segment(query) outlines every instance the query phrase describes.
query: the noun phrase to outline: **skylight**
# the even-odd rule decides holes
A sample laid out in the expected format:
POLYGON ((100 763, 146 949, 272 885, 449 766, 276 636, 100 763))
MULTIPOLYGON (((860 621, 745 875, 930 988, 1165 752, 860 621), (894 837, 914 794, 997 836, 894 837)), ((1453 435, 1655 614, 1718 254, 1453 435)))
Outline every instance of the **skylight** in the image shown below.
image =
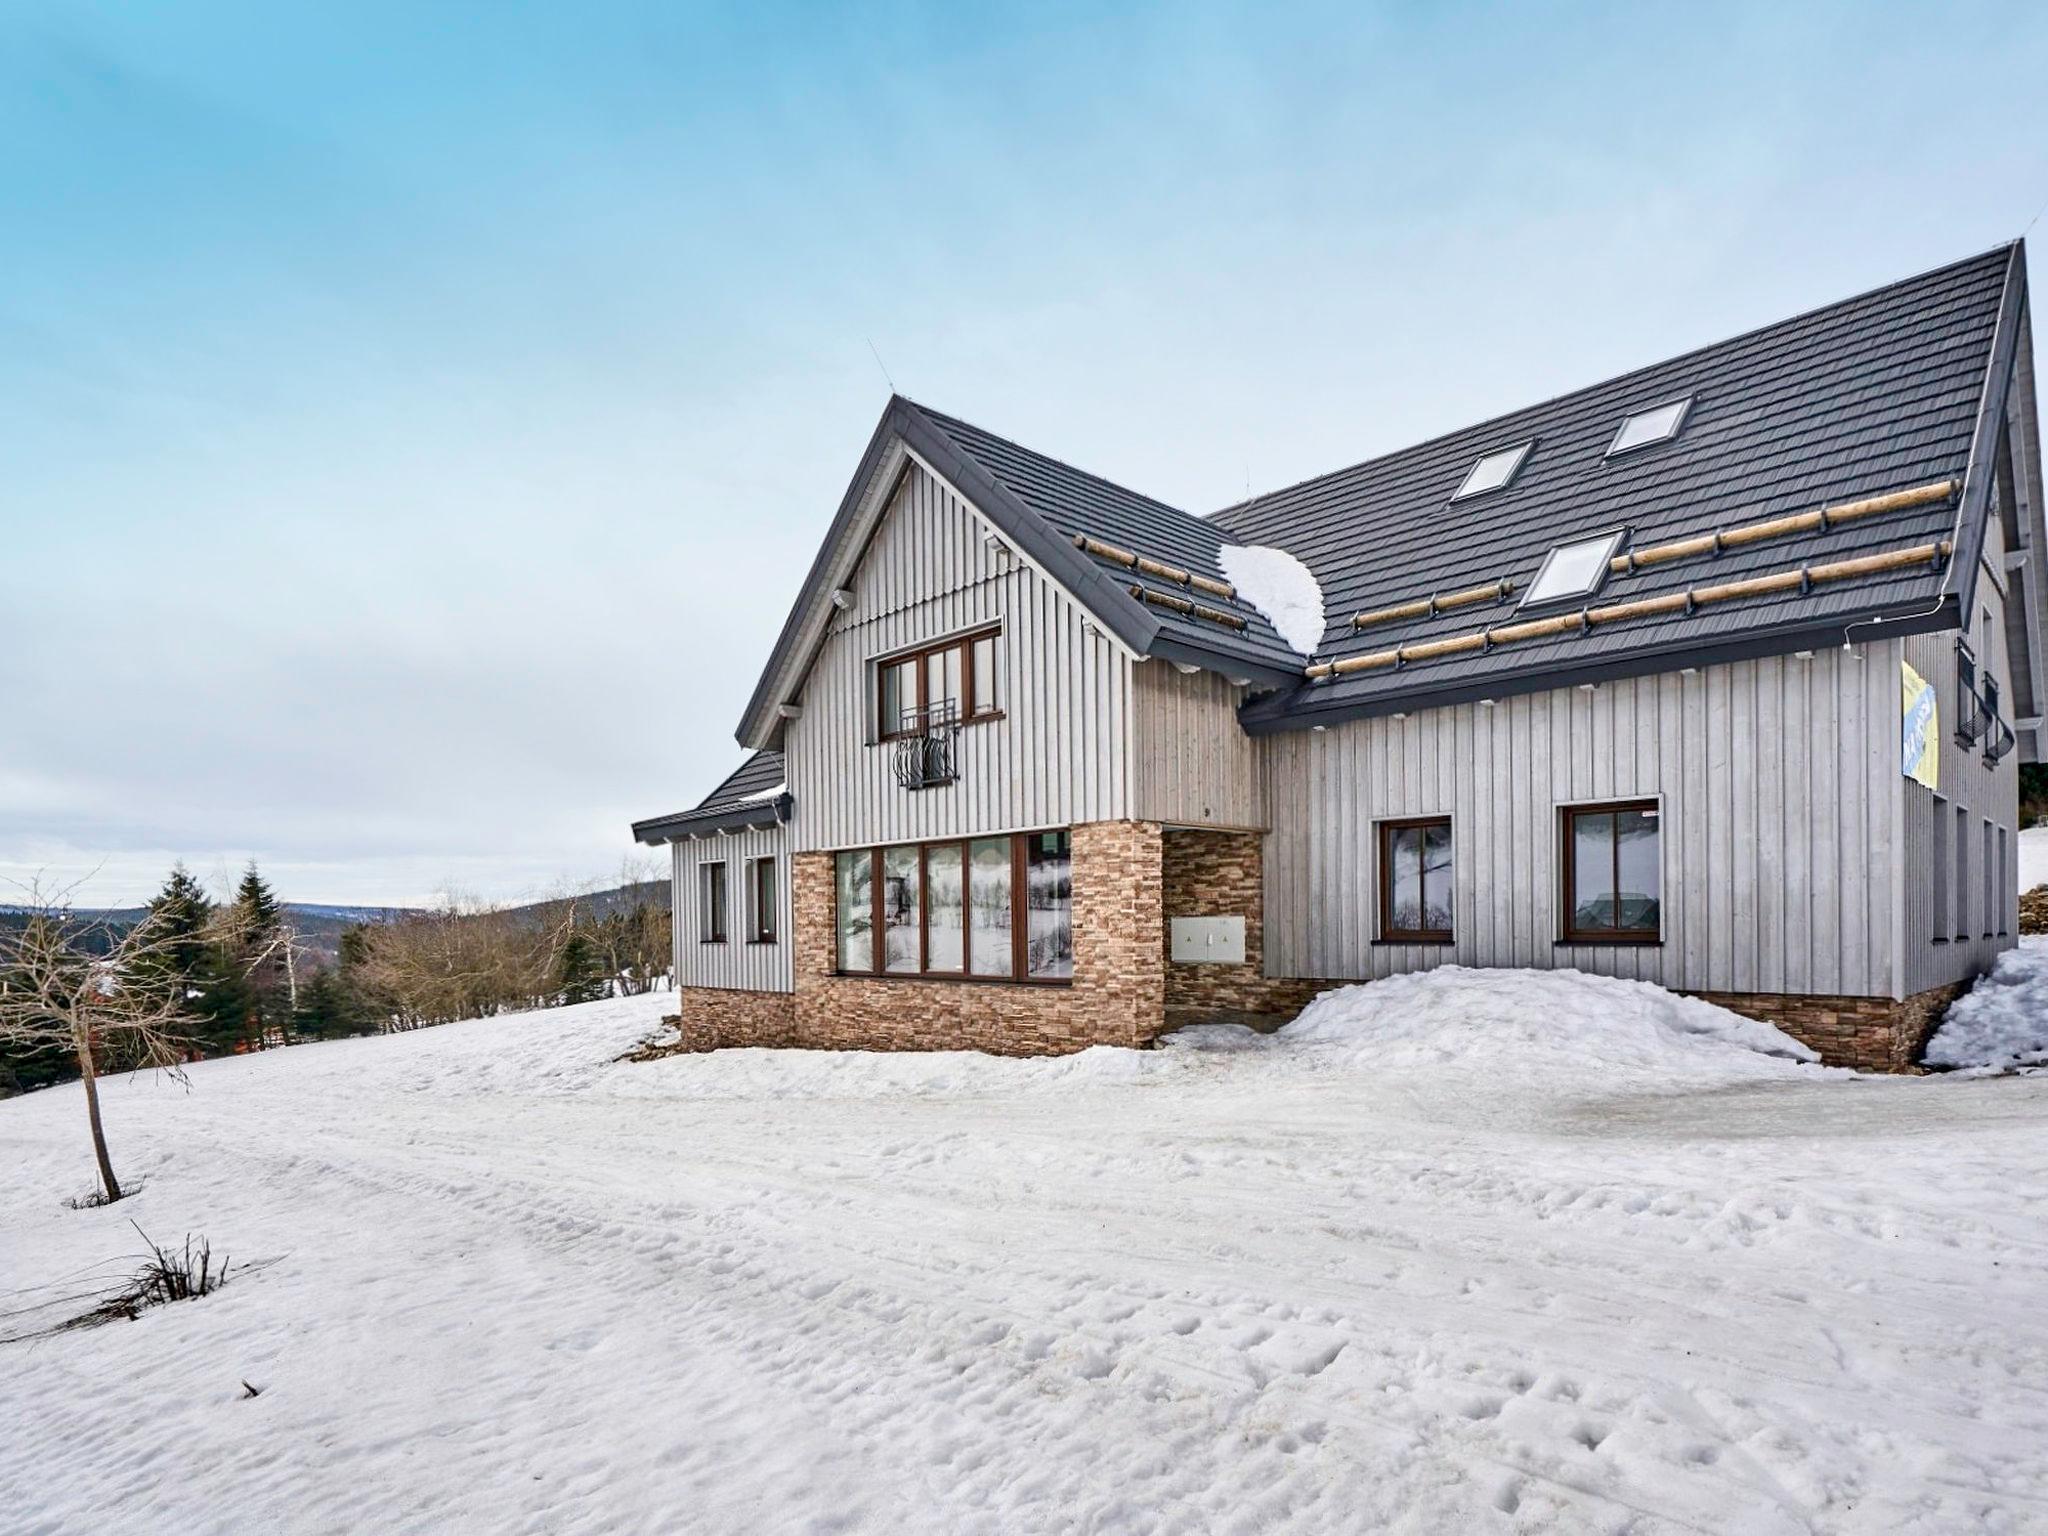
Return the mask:
POLYGON ((1675 437, 1683 424, 1693 399, 1687 397, 1630 415, 1624 421, 1607 453, 1610 457, 1675 437))
POLYGON ((1535 444, 1532 440, 1510 448, 1499 450, 1482 456, 1474 465, 1453 497, 1453 501, 1505 487, 1513 478, 1535 444))
POLYGON ((1610 562, 1626 534, 1626 529, 1616 529, 1590 538, 1554 546, 1522 599, 1522 607, 1588 597, 1597 592, 1607 576, 1610 562))

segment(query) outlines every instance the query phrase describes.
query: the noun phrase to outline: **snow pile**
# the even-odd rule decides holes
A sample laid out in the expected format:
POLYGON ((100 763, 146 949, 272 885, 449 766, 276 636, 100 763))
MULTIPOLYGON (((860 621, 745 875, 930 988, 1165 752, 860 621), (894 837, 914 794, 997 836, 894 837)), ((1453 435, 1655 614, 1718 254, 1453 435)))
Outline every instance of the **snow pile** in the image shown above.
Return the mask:
POLYGON ((736 1048, 701 1054, 681 1054, 634 1066, 607 1088, 624 1096, 675 1099, 824 1099, 835 1100, 968 1099, 986 1096, 1056 1094, 1092 1086, 1129 1083, 1157 1069, 1160 1059, 1150 1053, 1099 1045, 1065 1056, 1026 1058, 996 1057, 972 1051, 846 1051, 736 1048))
POLYGON ((1595 976, 1573 971, 1485 970, 1448 966, 1324 993, 1276 1037, 1288 1044, 1341 1047, 1354 1065, 1382 1073, 1466 1075, 1476 1071, 1533 1094, 1563 1079, 1582 1088, 1609 1086, 1619 1077, 1687 1080, 1811 1073, 1816 1053, 1777 1029, 1647 983, 1595 976))
POLYGON ((2018 836, 2018 888, 2022 893, 2048 882, 2048 825, 2020 829, 2018 836))
POLYGON ((1225 545, 1218 551, 1222 569, 1240 597, 1267 617, 1286 644, 1303 655, 1313 655, 1325 633, 1323 594, 1314 575, 1299 559, 1283 550, 1271 547, 1225 545))
POLYGON ((1980 979, 1971 991, 1952 1005, 1943 1024, 1928 1042, 1923 1059, 1928 1065, 1953 1068, 1999 1068, 2048 1063, 2048 941, 2033 937, 2003 954, 1992 971, 1980 979))

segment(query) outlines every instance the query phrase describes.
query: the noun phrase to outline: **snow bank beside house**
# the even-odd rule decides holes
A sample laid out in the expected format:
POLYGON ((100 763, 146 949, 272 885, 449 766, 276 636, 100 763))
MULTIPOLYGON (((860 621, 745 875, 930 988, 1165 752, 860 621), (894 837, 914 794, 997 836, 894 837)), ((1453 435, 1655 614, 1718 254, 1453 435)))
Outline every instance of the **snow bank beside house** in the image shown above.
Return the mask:
POLYGON ((1322 590, 1310 569, 1296 557, 1276 547, 1225 545, 1219 551, 1220 566, 1240 597, 1266 616, 1284 641, 1303 656, 1313 655, 1324 636, 1326 625, 1322 590))
POLYGON ((2033 936, 2001 955, 1994 969, 1978 980, 1972 990, 1952 1005, 1941 1027, 1930 1039, 1922 1058, 1928 1065, 1952 1068, 1999 1068, 2048 1063, 2048 939, 2033 936))
POLYGON ((1277 1035, 1287 1045, 1342 1047, 1354 1067, 1381 1073, 1483 1073, 1532 1093, 1565 1082, 1590 1091, 1645 1080, 1671 1083, 1812 1074, 1817 1053, 1777 1029, 1653 985, 1568 971, 1484 970, 1450 966, 1326 992, 1277 1035))

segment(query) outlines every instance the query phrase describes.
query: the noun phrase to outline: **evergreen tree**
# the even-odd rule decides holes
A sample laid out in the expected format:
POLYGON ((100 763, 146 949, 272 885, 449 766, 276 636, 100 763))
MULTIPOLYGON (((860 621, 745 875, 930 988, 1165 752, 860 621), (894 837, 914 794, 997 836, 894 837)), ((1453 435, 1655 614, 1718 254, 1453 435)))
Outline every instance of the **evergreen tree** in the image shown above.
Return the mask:
POLYGON ((564 1005, 595 1001, 607 995, 599 952, 580 927, 572 928, 564 943, 558 960, 556 982, 564 1005))
POLYGON ((247 867, 236 891, 235 908, 245 942, 272 937, 281 929, 282 909, 253 859, 247 867))
POLYGON ((168 963, 176 978, 190 987, 198 985, 209 968, 208 932, 214 909, 203 889, 181 861, 175 864, 158 895, 147 904, 148 911, 157 919, 167 937, 168 963))
POLYGON ((213 930, 215 908, 202 887, 181 862, 174 865, 158 895, 147 904, 151 916, 161 924, 167 942, 144 960, 151 972, 143 981, 166 988, 183 1000, 183 1010, 190 1022, 185 1032, 211 1055, 230 1050, 244 1035, 247 994, 213 930))
POLYGON ((290 954, 285 942, 285 918, 280 905, 252 859, 239 883, 231 913, 236 952, 228 958, 242 979, 244 1035, 259 1046, 274 1029, 288 1041, 292 1022, 290 1003, 290 954))

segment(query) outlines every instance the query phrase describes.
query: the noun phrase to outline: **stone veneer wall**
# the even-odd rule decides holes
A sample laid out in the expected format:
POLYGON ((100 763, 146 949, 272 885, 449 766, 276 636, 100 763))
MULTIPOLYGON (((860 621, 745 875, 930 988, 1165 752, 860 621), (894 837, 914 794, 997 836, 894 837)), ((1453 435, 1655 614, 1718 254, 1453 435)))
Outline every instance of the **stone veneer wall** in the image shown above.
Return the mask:
POLYGON ((1901 1000, 1880 997, 1696 992, 1690 994, 1744 1016, 1773 1024, 1818 1052, 1826 1064, 1897 1073, 1915 1064, 1928 1038, 1951 1003, 1972 985, 1965 982, 1930 989, 1901 1000))
POLYGON ((796 1044, 794 994, 784 992, 692 987, 679 988, 679 1049, 686 1051, 709 1051, 731 1046, 779 1047, 796 1044))
POLYGON ((1291 1018, 1320 992, 1346 983, 1326 980, 1266 977, 1263 973, 1263 833, 1172 828, 1163 835, 1164 918, 1242 916, 1246 919, 1246 957, 1243 965, 1175 964, 1170 960, 1170 931, 1163 926, 1161 937, 1167 1011, 1170 1021, 1239 1020, 1268 1024, 1291 1018))
POLYGON ((814 1048, 903 1049, 969 1048, 1010 1055, 1060 1054, 1099 1044, 1138 1046, 1149 1043, 1164 1027, 1163 924, 1161 913, 1161 827, 1150 822, 1099 822, 1072 828, 1075 971, 1071 985, 1057 985, 835 976, 835 958, 833 856, 825 853, 796 854, 793 863, 795 989, 788 1044, 814 1048))

